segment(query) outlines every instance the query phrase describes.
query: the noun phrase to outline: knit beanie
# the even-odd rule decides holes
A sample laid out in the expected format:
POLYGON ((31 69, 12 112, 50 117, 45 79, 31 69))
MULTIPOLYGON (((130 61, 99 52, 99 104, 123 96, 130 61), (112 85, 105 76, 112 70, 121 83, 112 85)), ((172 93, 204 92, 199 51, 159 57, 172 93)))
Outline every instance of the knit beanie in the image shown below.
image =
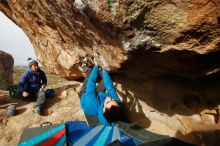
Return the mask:
POLYGON ((31 58, 29 58, 27 59, 28 63, 29 68, 30 67, 34 64, 38 64, 39 63, 35 60, 31 58))

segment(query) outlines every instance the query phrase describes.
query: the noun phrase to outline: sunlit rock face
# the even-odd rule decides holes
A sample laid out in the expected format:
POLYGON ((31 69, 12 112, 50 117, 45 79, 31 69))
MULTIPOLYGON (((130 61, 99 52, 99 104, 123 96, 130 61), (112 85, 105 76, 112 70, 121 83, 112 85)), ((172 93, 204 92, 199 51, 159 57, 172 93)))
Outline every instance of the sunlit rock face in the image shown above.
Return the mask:
POLYGON ((219 95, 220 52, 220 2, 217 0, 201 0, 197 1, 193 0, 116 0, 104 0, 100 1, 96 0, 40 0, 36 1, 32 0, 1 0, 0 5, 0 10, 15 22, 19 26, 23 29, 30 39, 35 49, 38 59, 48 70, 68 79, 77 79, 82 77, 81 67, 82 59, 86 56, 97 57, 101 62, 99 65, 110 71, 117 72, 114 77, 118 91, 123 100, 128 111, 128 116, 130 120, 140 125, 153 131, 179 137, 193 143, 202 144, 210 144, 214 145, 219 137, 215 137, 213 143, 211 143, 210 133, 219 128, 219 95))
POLYGON ((11 84, 12 86, 13 80, 13 69, 14 61, 13 57, 9 54, 2 51, 0 51, 0 90, 6 90, 11 84))
POLYGON ((1 0, 0 9, 19 26, 23 29, 30 39, 34 47, 39 60, 43 65, 51 71, 64 77, 70 79, 74 79, 82 77, 80 67, 82 58, 88 55, 94 57, 99 57, 103 66, 110 70, 121 68, 122 64, 130 57, 131 52, 140 50, 144 51, 148 51, 153 48, 162 53, 170 49, 181 50, 188 50, 203 54, 217 50, 219 45, 219 6, 218 1, 208 0, 193 1, 175 0, 177 1, 148 0, 144 1, 140 0, 118 1, 120 0, 104 0, 100 1, 88 0, 68 0, 64 1, 58 0, 54 1, 12 0, 1 0))

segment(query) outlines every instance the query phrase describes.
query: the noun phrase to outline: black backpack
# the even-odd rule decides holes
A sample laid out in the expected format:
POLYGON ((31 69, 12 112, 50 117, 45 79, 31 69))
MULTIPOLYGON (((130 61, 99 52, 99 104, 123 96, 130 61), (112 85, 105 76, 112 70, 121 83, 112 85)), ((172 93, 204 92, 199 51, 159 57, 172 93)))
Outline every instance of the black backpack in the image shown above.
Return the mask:
POLYGON ((16 98, 20 97, 19 86, 17 85, 12 85, 11 87, 10 85, 8 89, 10 97, 15 98, 16 98))

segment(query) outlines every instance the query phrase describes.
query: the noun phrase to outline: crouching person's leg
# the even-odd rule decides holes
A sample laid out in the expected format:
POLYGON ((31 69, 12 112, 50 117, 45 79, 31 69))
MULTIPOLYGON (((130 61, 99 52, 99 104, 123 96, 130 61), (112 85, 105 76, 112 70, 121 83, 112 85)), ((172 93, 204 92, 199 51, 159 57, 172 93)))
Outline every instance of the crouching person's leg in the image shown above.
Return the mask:
POLYGON ((43 92, 38 92, 37 94, 37 98, 36 105, 34 107, 35 112, 40 115, 42 115, 43 110, 44 106, 43 108, 45 100, 45 93, 43 92))

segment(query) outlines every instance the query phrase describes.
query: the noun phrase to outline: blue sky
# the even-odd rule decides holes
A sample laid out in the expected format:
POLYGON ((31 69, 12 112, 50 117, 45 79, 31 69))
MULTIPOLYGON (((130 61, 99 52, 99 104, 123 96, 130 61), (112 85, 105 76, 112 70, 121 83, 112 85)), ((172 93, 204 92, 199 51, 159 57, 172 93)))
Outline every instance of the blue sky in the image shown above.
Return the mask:
POLYGON ((0 13, 0 50, 1 50, 8 53, 12 55, 14 59, 14 65, 26 65, 27 63, 27 58, 30 57, 36 59, 36 57, 35 52, 29 39, 23 31, 13 22, 8 18, 1 12, 0 13))

